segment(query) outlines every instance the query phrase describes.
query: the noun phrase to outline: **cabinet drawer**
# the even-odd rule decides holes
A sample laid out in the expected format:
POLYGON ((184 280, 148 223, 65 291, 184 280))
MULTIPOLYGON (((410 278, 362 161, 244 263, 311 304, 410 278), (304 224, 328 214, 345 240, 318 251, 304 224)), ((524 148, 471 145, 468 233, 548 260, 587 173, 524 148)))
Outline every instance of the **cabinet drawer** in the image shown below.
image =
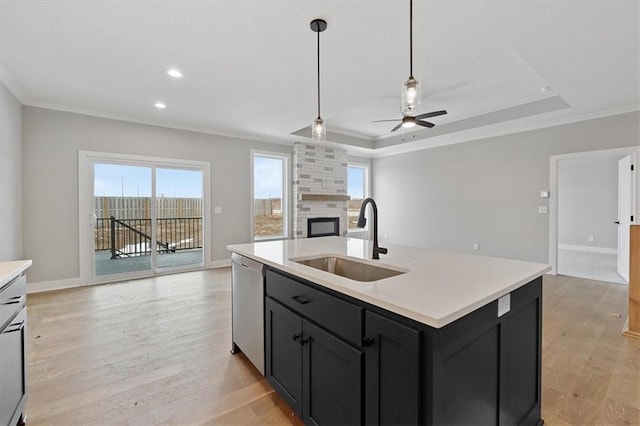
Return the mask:
POLYGON ((297 312, 355 344, 360 347, 362 340, 362 321, 363 309, 357 306, 336 297, 315 289, 307 285, 268 269, 266 273, 266 291, 268 295, 297 312))
POLYGON ((21 275, 3 288, 0 292, 0 329, 2 329, 5 325, 23 306, 26 300, 26 275, 21 275))

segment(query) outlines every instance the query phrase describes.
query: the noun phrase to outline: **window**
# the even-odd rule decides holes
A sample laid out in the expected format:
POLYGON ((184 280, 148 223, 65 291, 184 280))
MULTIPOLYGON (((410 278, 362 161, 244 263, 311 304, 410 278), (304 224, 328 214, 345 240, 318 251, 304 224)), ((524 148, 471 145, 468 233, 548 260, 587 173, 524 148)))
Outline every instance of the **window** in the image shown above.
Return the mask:
POLYGON ((252 154, 252 233, 254 240, 275 239, 288 238, 288 205, 287 201, 288 179, 288 156, 283 154, 259 152, 255 150, 252 154))
POLYGON ((369 187, 368 183, 369 179, 369 166, 365 164, 348 164, 348 194, 351 198, 348 202, 348 230, 351 231, 360 230, 356 227, 359 213, 363 200, 369 196, 369 187))

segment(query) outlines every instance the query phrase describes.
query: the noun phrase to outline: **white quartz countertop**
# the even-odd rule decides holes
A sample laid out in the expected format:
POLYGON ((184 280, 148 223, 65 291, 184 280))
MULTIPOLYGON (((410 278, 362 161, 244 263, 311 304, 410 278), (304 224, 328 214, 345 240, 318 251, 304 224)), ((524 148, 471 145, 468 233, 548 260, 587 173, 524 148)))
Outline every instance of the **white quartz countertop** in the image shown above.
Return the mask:
POLYGON ((383 245, 388 248, 388 255, 380 255, 381 260, 371 260, 372 241, 341 237, 324 237, 307 239, 269 241, 226 246, 228 250, 341 293, 345 294, 436 328, 440 328, 516 289, 551 270, 550 265, 523 261, 395 245, 383 245), (374 282, 360 282, 336 275, 294 262, 292 259, 326 255, 348 256, 364 260, 365 262, 409 272, 374 282))
POLYGON ((20 260, 16 261, 0 262, 0 288, 4 287, 8 283, 14 278, 19 275, 28 268, 32 265, 32 260, 20 260))

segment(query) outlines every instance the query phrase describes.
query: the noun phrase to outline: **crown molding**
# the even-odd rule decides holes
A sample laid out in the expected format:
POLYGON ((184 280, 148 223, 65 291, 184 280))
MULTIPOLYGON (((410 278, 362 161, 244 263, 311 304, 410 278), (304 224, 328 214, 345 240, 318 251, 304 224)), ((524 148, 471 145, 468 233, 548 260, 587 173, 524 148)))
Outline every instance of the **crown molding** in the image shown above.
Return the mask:
POLYGON ((634 104, 595 112, 571 116, 550 119, 546 121, 540 121, 528 123, 512 123, 508 122, 498 123, 490 126, 484 131, 479 128, 474 128, 458 132, 446 134, 432 138, 426 138, 414 140, 409 142, 376 149, 373 153, 372 158, 390 156, 456 144, 513 134, 521 133, 586 121, 618 115, 634 112, 640 112, 640 104, 634 104))
POLYGON ((29 103, 29 99, 26 93, 22 87, 5 68, 0 62, 0 80, 19 101, 24 105, 29 103))

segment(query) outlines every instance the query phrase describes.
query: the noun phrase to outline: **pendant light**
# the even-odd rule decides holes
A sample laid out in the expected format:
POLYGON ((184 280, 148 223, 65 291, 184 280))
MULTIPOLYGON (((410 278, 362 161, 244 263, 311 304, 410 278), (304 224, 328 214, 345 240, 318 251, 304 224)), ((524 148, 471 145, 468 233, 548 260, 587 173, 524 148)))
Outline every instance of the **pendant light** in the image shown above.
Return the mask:
POLYGON ((323 32, 327 27, 327 22, 322 19, 313 19, 310 24, 311 30, 317 33, 317 106, 317 118, 313 121, 312 128, 312 138, 318 140, 326 140, 326 125, 320 114, 320 32, 323 32))
POLYGON ((407 81, 401 86, 401 111, 405 116, 408 115, 414 116, 420 107, 421 101, 421 87, 420 82, 415 79, 413 75, 413 25, 412 0, 410 0, 410 75, 407 81))

